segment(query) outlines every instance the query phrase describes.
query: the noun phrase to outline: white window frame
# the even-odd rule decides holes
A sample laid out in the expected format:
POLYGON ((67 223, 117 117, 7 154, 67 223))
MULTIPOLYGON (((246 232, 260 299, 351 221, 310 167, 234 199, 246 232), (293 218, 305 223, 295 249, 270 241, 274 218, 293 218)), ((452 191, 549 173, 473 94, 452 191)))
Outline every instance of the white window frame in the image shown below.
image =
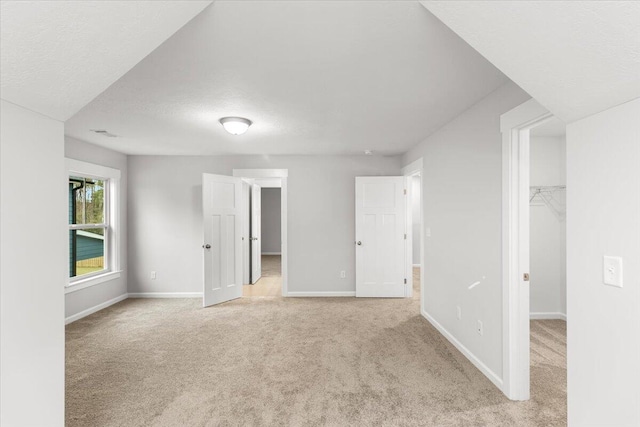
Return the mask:
MULTIPOLYGON (((104 270, 90 274, 68 278, 65 288, 65 293, 73 292, 111 280, 119 278, 121 274, 120 265, 120 225, 119 210, 120 182, 121 174, 120 170, 104 166, 67 158, 66 160, 67 178, 74 176, 97 179, 105 181, 105 222, 108 226, 105 230, 105 259, 107 263, 104 270)), ((89 224, 82 224, 83 228, 89 224)))

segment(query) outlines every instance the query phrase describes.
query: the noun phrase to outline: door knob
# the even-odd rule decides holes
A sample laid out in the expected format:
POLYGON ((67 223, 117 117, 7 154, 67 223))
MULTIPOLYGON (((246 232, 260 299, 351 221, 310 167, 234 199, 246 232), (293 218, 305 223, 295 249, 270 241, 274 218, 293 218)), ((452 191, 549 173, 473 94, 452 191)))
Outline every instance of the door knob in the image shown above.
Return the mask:
POLYGON ((362 242, 361 241, 357 241, 357 245, 362 245, 362 242))
POLYGON ((201 246, 206 249, 210 249, 211 247, 211 245, 209 244, 204 244, 206 245, 201 246))

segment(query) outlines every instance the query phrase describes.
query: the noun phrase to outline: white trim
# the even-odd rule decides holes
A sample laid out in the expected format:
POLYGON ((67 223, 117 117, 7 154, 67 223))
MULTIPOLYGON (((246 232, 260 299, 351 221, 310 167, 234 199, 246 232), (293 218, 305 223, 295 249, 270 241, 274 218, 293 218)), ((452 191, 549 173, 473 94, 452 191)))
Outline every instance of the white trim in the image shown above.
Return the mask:
MULTIPOLYGON (((68 177, 78 175, 107 181, 105 188, 105 223, 99 226, 109 225, 105 228, 104 255, 106 263, 105 268, 106 272, 84 278, 80 277, 67 278, 67 284, 65 288, 65 293, 71 292, 89 287, 119 277, 121 262, 120 258, 122 241, 120 234, 120 223, 121 189, 120 185, 121 171, 114 168, 69 158, 64 158, 68 177)), ((70 226, 70 229, 87 228, 88 224, 75 226, 70 226)))
POLYGON ((120 278, 122 271, 110 271, 99 275, 87 277, 73 282, 65 286, 65 294, 67 294, 100 284, 106 282, 120 278))
POLYGON ((288 297, 356 297, 356 291, 316 291, 314 292, 288 292, 288 297))
POLYGON ((262 252, 262 255, 281 255, 281 252, 262 252))
POLYGON ((535 100, 531 99, 501 116, 500 127, 502 134, 502 286, 503 366, 503 392, 510 400, 528 400, 530 396, 530 324, 529 302, 530 298, 529 283, 522 278, 524 274, 529 272, 529 129, 550 119, 553 115, 535 100))
POLYGON ((405 252, 407 268, 406 269, 407 283, 405 287, 405 293, 406 297, 413 297, 413 267, 420 267, 420 310, 426 309, 425 301, 424 272, 422 265, 424 261, 425 246, 424 223, 424 202, 423 198, 424 190, 423 158, 420 158, 402 168, 403 176, 405 176, 405 185, 407 188, 406 211, 406 231, 407 235, 405 252), (416 175, 420 177, 420 264, 413 264, 413 205, 412 201, 413 195, 413 186, 410 178, 416 175))
POLYGON ((75 173, 80 175, 83 177, 88 177, 98 179, 121 179, 121 171, 117 169, 105 166, 68 158, 65 159, 67 171, 72 175, 75 173))
POLYGON ((530 313, 530 319, 545 320, 562 320, 566 321, 568 319, 567 318, 566 314, 558 312, 534 312, 530 313))
POLYGON ((418 159, 407 165, 403 167, 401 171, 402 171, 403 176, 407 176, 414 175, 419 172, 422 172, 423 168, 423 159, 422 157, 418 159))
POLYGON ((108 307, 124 300, 128 298, 128 294, 126 293, 117 297, 97 305, 73 315, 65 318, 65 325, 69 324, 85 317, 108 307))
POLYGON ((257 184, 262 188, 281 188, 282 186, 282 182, 281 178, 255 178, 251 180, 253 181, 253 183, 257 184))
POLYGON ((431 316, 425 311, 421 309, 421 314, 452 344, 478 369, 499 389, 502 390, 503 386, 503 381, 488 367, 468 349, 431 316))
POLYGON ((129 293, 128 296, 130 298, 203 298, 203 292, 140 292, 138 293, 129 293))
POLYGON ((233 169, 233 177, 250 178, 284 178, 288 177, 288 169, 233 169))
POLYGON ((282 296, 284 297, 288 296, 288 221, 288 177, 283 177, 281 181, 282 182, 281 193, 281 264, 282 286, 282 296))

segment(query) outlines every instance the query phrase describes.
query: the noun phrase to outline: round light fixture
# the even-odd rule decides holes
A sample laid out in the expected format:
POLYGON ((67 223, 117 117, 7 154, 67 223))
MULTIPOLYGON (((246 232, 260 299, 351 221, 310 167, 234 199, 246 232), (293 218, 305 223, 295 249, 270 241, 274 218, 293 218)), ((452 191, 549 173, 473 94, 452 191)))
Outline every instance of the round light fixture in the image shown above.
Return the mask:
POLYGON ((219 120, 225 130, 231 134, 236 135, 240 135, 246 132, 253 122, 245 118, 237 117, 224 117, 219 120))

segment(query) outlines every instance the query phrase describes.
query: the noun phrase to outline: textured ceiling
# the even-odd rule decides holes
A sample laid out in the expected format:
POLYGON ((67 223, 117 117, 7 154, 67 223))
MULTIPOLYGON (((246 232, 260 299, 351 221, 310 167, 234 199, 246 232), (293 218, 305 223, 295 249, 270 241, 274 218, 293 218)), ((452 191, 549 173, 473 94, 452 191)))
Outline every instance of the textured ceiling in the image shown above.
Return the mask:
POLYGON ((640 96, 640 2, 634 1, 422 1, 423 5, 522 88, 566 123, 596 113, 640 96))
POLYGON ((486 95, 509 80, 417 2, 281 2, 221 2, 212 4, 66 123, 66 133, 71 136, 131 154, 339 154, 362 153, 366 148, 383 155, 402 153, 486 95), (228 135, 218 123, 218 118, 232 115, 247 117, 255 123, 243 136, 228 135), (89 129, 105 129, 120 137, 110 138, 91 133, 89 129))
POLYGON ((61 121, 66 120, 97 96, 208 5, 211 1, 1 1, 0 37, 1 69, 0 74, 1 98, 61 121))

